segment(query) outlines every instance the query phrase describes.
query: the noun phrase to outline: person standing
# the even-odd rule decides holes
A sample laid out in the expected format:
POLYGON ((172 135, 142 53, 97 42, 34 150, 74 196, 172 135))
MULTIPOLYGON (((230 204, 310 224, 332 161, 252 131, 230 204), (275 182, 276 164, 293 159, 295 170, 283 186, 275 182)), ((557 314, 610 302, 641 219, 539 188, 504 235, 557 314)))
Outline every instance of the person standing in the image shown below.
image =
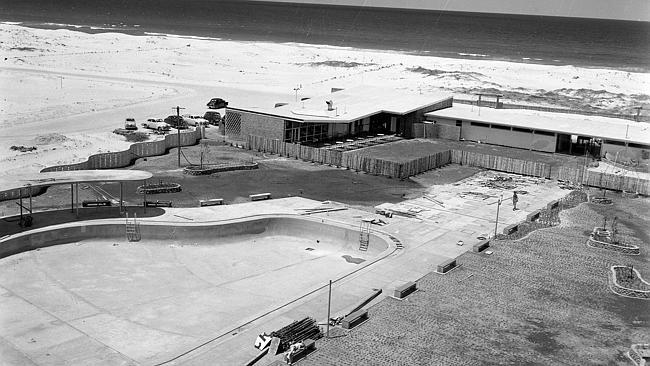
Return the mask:
POLYGON ((513 194, 512 198, 513 206, 513 211, 517 210, 517 208, 518 196, 516 191, 514 191, 513 194))

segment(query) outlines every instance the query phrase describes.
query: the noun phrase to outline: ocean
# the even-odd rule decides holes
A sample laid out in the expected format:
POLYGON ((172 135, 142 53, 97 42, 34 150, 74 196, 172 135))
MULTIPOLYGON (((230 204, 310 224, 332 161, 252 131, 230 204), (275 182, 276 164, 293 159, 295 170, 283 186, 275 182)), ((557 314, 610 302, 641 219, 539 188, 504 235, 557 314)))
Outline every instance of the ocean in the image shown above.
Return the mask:
POLYGON ((21 22, 24 26, 44 28, 66 28, 89 32, 120 32, 139 35, 157 33, 249 41, 290 42, 397 51, 442 57, 509 61, 555 65, 572 65, 584 67, 599 67, 646 72, 650 71, 650 22, 641 22, 553 17, 508 15, 313 5, 221 0, 0 0, 0 21, 21 22))

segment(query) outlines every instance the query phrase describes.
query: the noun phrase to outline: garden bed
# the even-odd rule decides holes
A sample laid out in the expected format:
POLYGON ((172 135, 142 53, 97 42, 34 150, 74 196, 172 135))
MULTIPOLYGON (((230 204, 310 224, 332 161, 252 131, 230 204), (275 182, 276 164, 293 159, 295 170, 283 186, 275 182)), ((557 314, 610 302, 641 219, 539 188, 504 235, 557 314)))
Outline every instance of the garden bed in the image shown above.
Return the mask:
POLYGON ((638 246, 622 242, 617 239, 613 238, 612 232, 602 227, 595 227, 590 236, 586 244, 592 247, 599 248, 617 251, 624 254, 633 255, 640 255, 640 249, 638 246))
POLYGON ((183 168, 183 173, 196 176, 199 175, 207 175, 220 172, 242 170, 247 170, 258 169, 258 163, 236 163, 234 164, 203 165, 203 167, 195 165, 190 166, 183 168))
POLYGON ((140 186, 136 189, 138 194, 153 194, 170 193, 181 192, 182 188, 180 184, 176 183, 167 183, 162 182, 155 184, 149 184, 140 186))
POLYGON ((611 266, 611 282, 610 289, 615 293, 621 296, 641 299, 650 300, 650 283, 643 280, 638 270, 630 266, 611 266))
POLYGON ((612 205, 613 203, 614 202, 610 199, 605 197, 595 196, 593 197, 591 197, 591 203, 602 205, 612 205))

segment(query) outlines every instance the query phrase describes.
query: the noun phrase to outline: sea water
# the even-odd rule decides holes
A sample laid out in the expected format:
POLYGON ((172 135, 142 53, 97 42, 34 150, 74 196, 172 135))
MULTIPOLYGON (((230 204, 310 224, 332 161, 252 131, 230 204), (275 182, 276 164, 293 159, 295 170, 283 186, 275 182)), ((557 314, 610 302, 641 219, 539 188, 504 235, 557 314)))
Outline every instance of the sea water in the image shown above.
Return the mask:
POLYGON ((257 2, 224 0, 56 0, 38 0, 10 1, 0 1, 0 21, 21 22, 24 26, 52 28, 68 28, 91 32, 121 32, 133 34, 170 34, 247 41, 290 42, 388 50, 443 57, 496 60, 557 65, 573 65, 585 67, 602 67, 645 72, 650 69, 650 23, 612 20, 412 10, 257 2))

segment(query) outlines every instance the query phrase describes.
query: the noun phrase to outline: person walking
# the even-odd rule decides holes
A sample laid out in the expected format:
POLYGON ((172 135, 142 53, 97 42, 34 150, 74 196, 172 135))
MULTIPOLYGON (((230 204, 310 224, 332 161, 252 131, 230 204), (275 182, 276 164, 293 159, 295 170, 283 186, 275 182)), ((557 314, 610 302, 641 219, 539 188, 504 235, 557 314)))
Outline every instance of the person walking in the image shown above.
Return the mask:
POLYGON ((517 209, 516 205, 517 207, 518 197, 516 190, 513 194, 512 198, 513 206, 513 211, 517 210, 517 209))

